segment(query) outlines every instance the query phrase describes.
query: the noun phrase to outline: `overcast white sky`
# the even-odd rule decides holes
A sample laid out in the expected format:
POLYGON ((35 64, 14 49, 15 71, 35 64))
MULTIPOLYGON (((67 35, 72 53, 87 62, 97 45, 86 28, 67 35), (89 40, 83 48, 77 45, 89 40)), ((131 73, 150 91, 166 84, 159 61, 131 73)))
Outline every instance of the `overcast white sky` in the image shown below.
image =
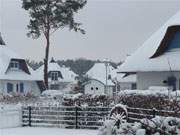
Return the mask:
MULTIPOLYGON (((83 23, 83 27, 86 31, 86 35, 78 34, 80 33, 71 32, 67 29, 57 31, 51 40, 51 44, 50 55, 58 59, 73 59, 82 57, 92 59, 103 59, 108 58, 115 61, 119 61, 124 60, 127 54, 130 54, 134 51, 154 32, 173 15, 180 10, 180 0, 88 0, 88 3, 84 9, 77 15, 77 19, 83 23)), ((29 19, 28 14, 21 7, 21 0, 0 0, 0 12, 1 17, 0 18, 1 25, 0 30, 7 45, 14 50, 23 56, 23 57, 28 58, 35 60, 42 60, 44 56, 44 48, 45 43, 43 38, 36 40, 27 37, 26 34, 28 31, 26 27, 28 23, 29 19)))

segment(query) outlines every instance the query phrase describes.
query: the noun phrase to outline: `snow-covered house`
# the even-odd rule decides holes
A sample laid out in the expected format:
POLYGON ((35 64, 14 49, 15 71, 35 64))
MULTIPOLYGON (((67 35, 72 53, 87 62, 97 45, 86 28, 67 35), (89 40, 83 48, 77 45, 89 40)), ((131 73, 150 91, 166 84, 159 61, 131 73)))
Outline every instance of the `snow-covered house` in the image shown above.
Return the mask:
POLYGON ((95 63, 93 67, 86 73, 87 78, 88 76, 89 81, 87 81, 84 85, 84 93, 87 94, 99 94, 97 95, 103 94, 111 96, 113 96, 113 94, 115 91, 115 83, 113 81, 113 77, 114 79, 116 75, 116 71, 112 66, 105 62, 106 63, 95 63))
POLYGON ((137 78, 136 80, 137 77, 136 74, 130 74, 118 73, 117 76, 118 90, 118 91, 123 90, 132 90, 136 89, 136 84, 137 86, 136 82, 137 78))
MULTIPOLYGON (((76 76, 77 78, 77 74, 74 73, 74 72, 70 70, 70 68, 64 66, 60 67, 58 63, 52 58, 53 59, 49 62, 48 67, 48 78, 49 88, 55 90, 59 90, 63 89, 68 86, 67 85, 71 84, 75 84, 77 83, 76 76)), ((43 65, 38 69, 37 70, 37 71, 39 75, 42 79, 44 76, 44 65, 43 65)))
POLYGON ((35 95, 39 95, 44 89, 45 91, 45 87, 42 79, 37 77, 34 71, 29 67, 24 59, 9 48, 8 47, 5 43, 0 35, 0 78, 0 92, 4 94, 9 94, 13 93, 24 94, 31 93, 35 95))
POLYGON ((147 89, 152 86, 169 86, 173 88, 174 90, 179 89, 180 89, 180 64, 179 60, 180 56, 180 12, 179 12, 171 18, 156 32, 134 53, 126 59, 126 61, 122 64, 120 68, 120 72, 129 73, 137 73, 137 88, 140 89, 147 89))

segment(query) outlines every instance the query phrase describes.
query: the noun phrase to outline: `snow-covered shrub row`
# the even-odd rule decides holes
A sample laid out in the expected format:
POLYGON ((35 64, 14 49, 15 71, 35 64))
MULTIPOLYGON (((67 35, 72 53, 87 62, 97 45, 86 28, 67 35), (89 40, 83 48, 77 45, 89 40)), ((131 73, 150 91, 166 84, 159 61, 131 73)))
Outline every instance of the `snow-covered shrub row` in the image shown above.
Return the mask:
POLYGON ((12 105, 21 104, 23 106, 58 106, 62 105, 62 98, 55 98, 43 96, 38 97, 33 95, 34 94, 29 93, 25 95, 19 94, 13 94, 9 95, 7 94, 5 95, 1 94, 0 97, 0 104, 3 105, 7 105, 7 104, 11 105, 14 104, 12 105))
POLYGON ((140 108, 151 109, 155 108, 159 110, 163 110, 180 111, 180 100, 170 99, 166 96, 152 95, 145 96, 147 95, 119 95, 118 97, 114 98, 103 95, 89 95, 77 94, 73 96, 64 97, 63 101, 63 105, 70 106, 76 105, 83 106, 107 106, 111 107, 115 105, 115 100, 116 98, 116 103, 120 103, 128 106, 129 107, 140 108))
POLYGON ((155 95, 157 96, 151 95, 147 96, 143 95, 122 95, 124 96, 119 96, 118 98, 118 102, 126 105, 129 107, 139 108, 143 108, 150 109, 155 108, 159 110, 165 110, 178 111, 176 112, 180 111, 180 101, 178 101, 174 99, 169 99, 165 96, 159 96, 155 95))
POLYGON ((0 103, 3 104, 14 104, 23 103, 32 102, 37 100, 37 97, 33 95, 30 93, 29 93, 25 95, 14 93, 12 94, 7 94, 5 95, 1 94, 0 97, 0 103))
POLYGON ((90 95, 76 94, 76 96, 66 97, 64 97, 64 100, 63 105, 70 106, 76 105, 81 106, 85 106, 83 105, 90 106, 107 106, 105 107, 112 105, 114 105, 114 98, 108 97, 110 96, 102 95, 90 95))
POLYGON ((117 122, 113 119, 109 120, 107 120, 104 122, 104 126, 100 129, 98 135, 179 135, 180 133, 180 119, 175 118, 171 117, 158 117, 158 116, 150 120, 146 119, 142 119, 140 122, 130 123, 125 122, 121 124, 119 128, 118 129, 116 125, 115 127, 115 122, 117 122))

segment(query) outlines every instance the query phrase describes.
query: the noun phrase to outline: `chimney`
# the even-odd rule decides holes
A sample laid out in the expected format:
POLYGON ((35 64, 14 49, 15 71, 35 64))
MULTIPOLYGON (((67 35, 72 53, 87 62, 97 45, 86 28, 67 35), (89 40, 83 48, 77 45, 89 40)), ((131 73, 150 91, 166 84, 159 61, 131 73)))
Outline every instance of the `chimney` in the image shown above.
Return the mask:
POLYGON ((0 34, 0 45, 5 45, 5 43, 2 38, 1 33, 0 34))

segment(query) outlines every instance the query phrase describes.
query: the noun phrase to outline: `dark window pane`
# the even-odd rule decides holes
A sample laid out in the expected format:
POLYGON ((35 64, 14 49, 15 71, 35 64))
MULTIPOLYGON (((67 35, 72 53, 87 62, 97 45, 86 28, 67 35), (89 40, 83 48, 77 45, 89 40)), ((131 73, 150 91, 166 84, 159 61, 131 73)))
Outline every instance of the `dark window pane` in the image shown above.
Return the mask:
POLYGON ((16 84, 16 92, 19 92, 19 86, 20 85, 16 84))
POLYGON ((23 93, 24 93, 24 84, 22 83, 20 83, 20 92, 23 93))
POLYGON ((7 83, 7 92, 9 93, 13 92, 13 84, 11 83, 7 83))

